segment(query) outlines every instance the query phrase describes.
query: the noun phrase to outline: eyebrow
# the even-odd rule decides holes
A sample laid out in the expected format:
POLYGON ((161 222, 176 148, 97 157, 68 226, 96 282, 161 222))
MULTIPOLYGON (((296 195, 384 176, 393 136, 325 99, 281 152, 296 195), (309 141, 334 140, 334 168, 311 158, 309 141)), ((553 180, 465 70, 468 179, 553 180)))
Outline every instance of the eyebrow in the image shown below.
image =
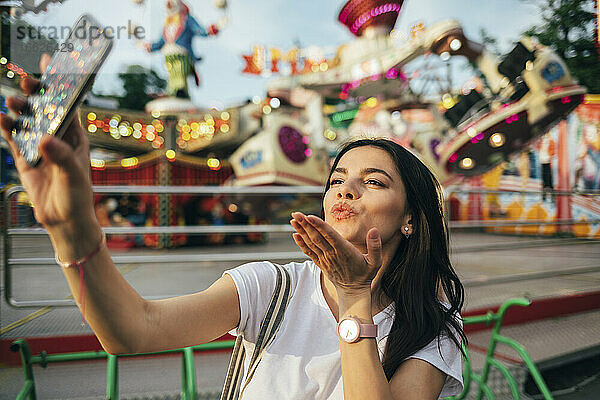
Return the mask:
MULTIPOLYGON (((390 179, 393 183, 394 180, 386 171, 381 169, 375 168, 365 168, 360 171, 362 176, 363 175, 364 175, 372 173, 379 173, 384 175, 390 179)), ((333 171, 336 172, 344 174, 347 174, 347 169, 342 167, 338 167, 333 171)))

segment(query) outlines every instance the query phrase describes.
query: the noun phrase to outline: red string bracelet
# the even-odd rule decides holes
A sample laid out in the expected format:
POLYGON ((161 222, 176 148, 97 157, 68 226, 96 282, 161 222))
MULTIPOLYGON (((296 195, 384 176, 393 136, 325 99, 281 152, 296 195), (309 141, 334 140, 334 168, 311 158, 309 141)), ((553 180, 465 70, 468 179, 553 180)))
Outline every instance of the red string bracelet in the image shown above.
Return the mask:
POLYGON ((57 255, 55 255, 55 259, 57 264, 63 268, 67 268, 78 267, 80 275, 80 289, 79 300, 78 302, 81 308, 81 317, 82 315, 81 325, 84 326, 85 322, 85 293, 84 274, 84 270, 85 264, 103 248, 106 243, 106 235, 102 230, 102 237, 99 245, 89 254, 81 259, 70 262, 63 262, 59 260, 57 255))

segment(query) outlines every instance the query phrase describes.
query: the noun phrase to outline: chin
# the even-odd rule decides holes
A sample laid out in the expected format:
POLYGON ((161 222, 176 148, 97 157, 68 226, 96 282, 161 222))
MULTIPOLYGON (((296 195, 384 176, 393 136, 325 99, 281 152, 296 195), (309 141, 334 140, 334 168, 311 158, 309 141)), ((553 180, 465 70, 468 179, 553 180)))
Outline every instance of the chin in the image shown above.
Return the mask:
POLYGON ((366 237, 366 231, 364 232, 357 231, 355 227, 351 227, 339 226, 332 225, 337 232, 345 239, 352 243, 359 243, 364 244, 366 237))

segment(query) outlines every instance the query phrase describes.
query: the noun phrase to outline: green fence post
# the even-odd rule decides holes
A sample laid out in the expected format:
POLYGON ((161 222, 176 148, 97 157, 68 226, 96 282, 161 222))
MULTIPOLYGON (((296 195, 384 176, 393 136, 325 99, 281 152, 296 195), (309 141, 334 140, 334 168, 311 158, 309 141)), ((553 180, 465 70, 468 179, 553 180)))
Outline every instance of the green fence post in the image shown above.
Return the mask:
POLYGON ((490 366, 492 362, 497 344, 504 316, 507 310, 514 305, 527 306, 531 303, 528 299, 522 298, 511 298, 503 303, 500 307, 498 311, 494 316, 495 323, 493 327, 486 357, 481 375, 481 381, 477 396, 477 400, 480 400, 483 392, 482 388, 482 384, 487 385, 487 381, 489 373, 490 366))
POLYGON ((118 400, 118 355, 108 354, 107 361, 107 376, 106 380, 107 384, 106 389, 106 400, 118 400))
POLYGON ((478 375, 473 373, 472 376, 473 381, 474 381, 478 384, 480 389, 485 395, 488 400, 495 400, 495 396, 494 394, 486 383, 481 381, 481 379, 478 375))
POLYGON ((505 344, 511 347, 517 351, 523 360, 530 371, 531 375, 538 387, 545 400, 553 400, 553 397, 542 376, 537 367, 523 346, 519 343, 513 339, 502 336, 497 338, 498 342, 505 344))
POLYGON ((181 366, 182 364, 181 375, 181 399, 184 400, 188 400, 187 397, 187 386, 188 388, 186 369, 187 371, 186 365, 186 361, 185 354, 182 350, 181 366))
POLYGON ((194 356, 194 352, 192 347, 183 348, 182 363, 182 400, 197 400, 196 381, 195 371, 194 356))
POLYGON ((511 374, 507 367, 495 359, 490 360, 490 364, 500 371, 506 380, 510 388, 513 400, 520 400, 521 397, 517 382, 511 374))
POLYGON ((479 382, 479 387, 477 395, 477 400, 481 400, 483 392, 483 385, 487 385, 487 380, 489 372, 489 367, 494 356, 496 346, 496 342, 494 338, 495 333, 500 330, 500 324, 497 321, 493 328, 492 333, 491 339, 489 343, 484 364, 479 382))
POLYGON ((24 386, 20 393, 18 394, 17 399, 19 400, 23 399, 36 400, 36 395, 34 378, 31 360, 31 353, 27 343, 24 339, 17 339, 12 343, 10 348, 12 352, 20 351, 25 381, 24 386))

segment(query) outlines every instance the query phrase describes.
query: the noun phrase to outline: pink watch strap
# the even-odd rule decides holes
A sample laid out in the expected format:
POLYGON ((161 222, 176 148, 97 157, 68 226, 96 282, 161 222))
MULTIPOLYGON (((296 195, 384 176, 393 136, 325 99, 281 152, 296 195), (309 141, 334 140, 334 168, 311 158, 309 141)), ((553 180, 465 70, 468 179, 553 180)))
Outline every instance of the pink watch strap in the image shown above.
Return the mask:
POLYGON ((362 324, 361 322, 360 327, 360 336, 358 337, 376 338, 378 330, 377 329, 377 325, 373 324, 362 324))
POLYGON ((349 316, 340 320, 337 325, 337 333, 340 338, 341 339, 348 343, 353 343, 358 341, 362 338, 376 338, 378 329, 376 324, 367 324, 361 323, 359 319, 351 316, 349 316), (354 339, 350 339, 347 337, 343 337, 344 333, 340 333, 340 330, 343 323, 348 320, 352 322, 357 325, 358 331, 358 336, 354 337, 354 339))

